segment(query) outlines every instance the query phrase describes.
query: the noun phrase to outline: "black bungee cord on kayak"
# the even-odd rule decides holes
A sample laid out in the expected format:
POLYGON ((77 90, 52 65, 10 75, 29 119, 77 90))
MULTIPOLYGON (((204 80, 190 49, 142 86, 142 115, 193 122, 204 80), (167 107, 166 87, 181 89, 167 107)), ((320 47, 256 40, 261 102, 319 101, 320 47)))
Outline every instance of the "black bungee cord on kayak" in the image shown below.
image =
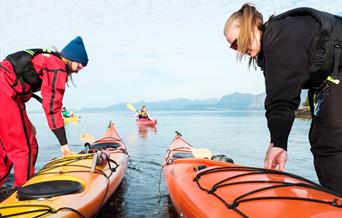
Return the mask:
POLYGON ((319 199, 309 198, 296 197, 282 196, 271 196, 246 198, 247 196, 264 191, 274 189, 294 186, 298 187, 302 187, 315 190, 320 191, 340 197, 342 196, 338 193, 334 192, 319 185, 309 180, 299 176, 289 173, 260 168, 248 167, 233 167, 221 167, 205 170, 197 174, 194 180, 200 189, 207 192, 209 194, 211 194, 218 198, 227 208, 235 211, 243 217, 247 218, 248 216, 238 209, 239 204, 246 202, 261 200, 297 200, 313 202, 317 203, 326 204, 335 207, 342 208, 342 204, 338 204, 336 198, 329 201, 324 201, 319 199), (275 185, 256 189, 241 195, 237 197, 230 203, 226 202, 222 197, 216 194, 216 190, 220 188, 230 186, 244 184, 254 184, 256 183, 260 183, 277 184, 275 185), (233 182, 227 183, 228 181, 233 179, 251 175, 259 175, 257 174, 285 175, 292 178, 300 180, 307 183, 290 183, 290 182, 259 180, 247 181, 233 182), (209 174, 221 172, 226 172, 228 171, 246 171, 248 172, 232 176, 222 180, 214 184, 211 189, 207 189, 200 185, 200 179, 204 176, 209 174))
MULTIPOLYGON (((69 162, 60 165, 56 165, 54 164, 59 164, 61 162, 66 162, 63 159, 47 164, 49 166, 49 170, 44 167, 38 174, 38 175, 45 174, 57 174, 64 173, 85 172, 89 173, 90 168, 92 167, 87 166, 71 164, 77 161, 79 161, 83 159, 92 159, 94 155, 90 154, 81 158, 83 157, 73 157, 69 158, 69 162), (81 167, 85 168, 89 170, 84 171, 80 171, 54 172, 47 173, 46 171, 53 169, 57 167, 61 167, 64 166, 70 166, 81 167), (40 172, 43 170, 45 170, 44 172, 40 172)), ((106 179, 106 189, 105 194, 102 200, 101 205, 98 210, 95 214, 95 218, 98 213, 103 205, 107 195, 109 187, 109 179, 116 170, 120 165, 115 161, 111 159, 110 159, 108 155, 106 155, 106 159, 110 170, 110 174, 107 176, 104 171, 96 169, 95 169, 94 173, 97 173, 104 176, 106 179), (110 164, 113 163, 116 165, 114 167, 110 164)), ((114 139, 111 137, 106 137, 109 138, 114 139)))
MULTIPOLYGON (((93 159, 93 154, 83 156, 75 157, 66 157, 62 159, 58 159, 47 164, 35 175, 58 174, 64 174, 78 172, 84 172, 89 173, 90 168, 92 167, 74 164, 76 162, 87 159, 93 159), (63 167, 66 166, 72 166, 76 167, 85 168, 89 170, 66 171, 66 172, 62 171, 56 172, 47 172, 54 169, 58 167, 63 167)), ((67 207, 63 207, 56 210, 48 206, 44 205, 31 205, 20 205, 8 206, 0 207, 0 209, 14 208, 31 207, 41 207, 45 209, 40 209, 11 214, 4 216, 0 214, 0 218, 7 217, 13 217, 21 215, 35 213, 40 212, 44 212, 41 214, 34 217, 40 217, 52 213, 50 214, 56 213, 62 210, 69 210, 74 212, 81 217, 86 217, 78 211, 72 208, 67 207)), ((115 161, 110 159, 109 156, 106 156, 108 167, 111 173, 107 176, 105 172, 102 170, 95 169, 94 173, 98 173, 106 178, 106 189, 104 197, 101 204, 100 208, 102 207, 108 191, 109 187, 109 179, 120 165, 115 161), (112 163, 116 166, 112 166, 111 164, 112 163)), ((99 210, 98 209, 95 216, 98 214, 99 210)))
MULTIPOLYGON (((102 138, 100 139, 101 141, 105 139, 109 139, 119 141, 123 143, 123 142, 121 138, 117 132, 115 129, 115 131, 116 133, 119 138, 109 137, 102 138)), ((133 165, 131 159, 130 160, 130 155, 128 153, 127 148, 125 145, 125 149, 120 149, 126 154, 127 154, 128 157, 128 161, 131 166, 133 165)), ((110 127, 112 123, 110 120, 108 127, 110 127)), ((93 142, 95 143, 99 141, 98 139, 97 141, 93 142)))
POLYGON ((33 210, 22 212, 6 215, 4 215, 0 214, 0 218, 14 217, 33 213, 43 212, 45 212, 39 215, 35 216, 33 217, 36 218, 44 216, 48 214, 53 214, 57 213, 62 210, 68 210, 72 211, 80 217, 85 218, 85 216, 81 214, 81 213, 74 209, 73 208, 63 207, 56 210, 55 211, 52 207, 45 205, 32 205, 28 204, 27 205, 23 205, 5 206, 0 208, 3 209, 17 208, 28 207, 41 207, 42 209, 33 210))
MULTIPOLYGON (((193 180, 201 190, 213 195, 219 199, 227 208, 233 210, 238 213, 241 217, 248 218, 248 216, 240 210, 238 208, 239 204, 246 202, 265 200, 296 200, 314 202, 329 205, 335 207, 342 208, 342 204, 338 204, 336 197, 330 201, 326 201, 318 199, 298 197, 282 196, 275 196, 255 197, 245 198, 255 193, 259 193, 263 191, 274 189, 294 186, 297 187, 302 187, 315 190, 342 197, 342 195, 336 192, 330 190, 302 177, 289 173, 261 168, 249 167, 240 167, 236 166, 218 167, 204 170, 207 166, 202 164, 194 168, 195 171, 203 170, 199 173, 196 176, 193 180), (230 203, 229 203, 216 193, 216 190, 223 187, 244 184, 255 184, 257 183, 265 184, 266 183, 275 185, 256 189, 245 193, 237 197, 230 203), (251 175, 266 175, 264 174, 273 175, 283 175, 302 181, 297 183, 278 181, 257 180, 233 182, 228 183, 228 181, 233 179, 251 175), (243 173, 226 178, 216 183, 209 189, 204 188, 200 183, 202 176, 214 173, 227 171, 239 171, 243 173)), ((188 157, 178 157, 179 153, 175 153, 171 156, 171 152, 181 151, 179 152, 191 153, 188 147, 181 147, 174 149, 168 149, 165 161, 167 165, 172 164, 175 159, 182 158, 190 158, 188 157)), ((192 146, 182 138, 181 138, 187 145, 192 146)), ((179 132, 175 131, 178 136, 182 136, 179 132)))

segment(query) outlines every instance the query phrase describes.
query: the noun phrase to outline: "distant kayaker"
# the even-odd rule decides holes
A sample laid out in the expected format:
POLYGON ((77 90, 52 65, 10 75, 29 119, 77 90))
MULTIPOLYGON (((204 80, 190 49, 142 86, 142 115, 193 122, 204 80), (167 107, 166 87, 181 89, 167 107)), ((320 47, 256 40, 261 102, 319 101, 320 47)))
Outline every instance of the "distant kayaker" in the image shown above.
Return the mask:
POLYGON ((65 107, 63 107, 62 110, 62 115, 65 119, 66 118, 70 117, 70 111, 69 113, 65 107))
POLYGON ((0 153, 0 187, 5 183, 6 179, 10 173, 12 166, 14 167, 14 186, 18 187, 24 184, 34 173, 34 166, 36 161, 38 150, 38 144, 34 132, 34 128, 27 115, 25 108, 25 103, 33 97, 40 99, 44 110, 49 127, 56 136, 61 146, 61 151, 63 156, 73 154, 68 145, 64 126, 64 122, 61 114, 62 108, 62 101, 68 79, 73 73, 77 73, 87 65, 88 59, 82 38, 78 36, 65 46, 60 53, 51 51, 46 49, 30 49, 14 53, 7 56, 0 64, 0 153), (32 94, 37 91, 41 91, 42 99, 32 94))
POLYGON ((313 117, 309 137, 316 171, 319 180, 322 185, 337 192, 342 193, 342 83, 342 18, 334 15, 309 8, 298 8, 270 18, 267 22, 263 24, 263 16, 255 7, 249 4, 244 4, 240 9, 229 17, 224 28, 224 34, 231 48, 237 51, 237 55, 240 60, 246 55, 250 55, 249 66, 257 64, 264 72, 266 88, 266 97, 265 102, 266 116, 270 133, 270 144, 265 156, 265 168, 283 170, 287 159, 287 148, 288 138, 294 119, 294 112, 300 104, 300 94, 302 89, 309 89, 309 100, 313 103, 313 92, 316 96, 317 101, 315 107, 311 102, 311 110, 313 117))
POLYGON ((144 104, 141 108, 141 110, 137 112, 136 117, 139 119, 145 119, 152 120, 147 110, 146 104, 145 106, 144 104))
POLYGON ((74 112, 71 111, 70 113, 64 106, 62 109, 62 114, 63 118, 67 118, 74 117, 75 116, 74 112))

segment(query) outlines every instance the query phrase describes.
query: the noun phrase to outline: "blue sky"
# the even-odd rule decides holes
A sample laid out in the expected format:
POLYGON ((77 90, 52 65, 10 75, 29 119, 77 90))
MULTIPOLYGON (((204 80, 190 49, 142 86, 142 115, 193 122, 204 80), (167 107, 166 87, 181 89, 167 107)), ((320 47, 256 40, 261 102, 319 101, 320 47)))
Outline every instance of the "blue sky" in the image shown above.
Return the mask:
MULTIPOLYGON (((64 103, 67 107, 75 108, 108 106, 118 102, 155 101, 183 97, 194 99, 218 98, 229 93, 240 92, 258 94, 264 92, 264 81, 261 71, 248 70, 247 62, 238 63, 234 52, 229 49, 222 33, 224 24, 229 14, 239 9, 247 1, 229 0, 130 0, 112 1, 108 0, 84 1, 60 0, 56 1, 48 0, 0 0, 0 58, 3 59, 8 54, 22 49, 39 47, 50 48, 54 46, 60 49, 77 35, 81 35, 85 43, 90 61, 87 67, 73 78, 77 87, 70 85, 65 94, 64 103)), ((263 14, 265 19, 274 13, 278 14, 292 8, 307 6, 342 15, 342 0, 282 1, 261 0, 263 1, 252 1, 263 14)), ((28 108, 39 108, 39 104, 31 101, 28 108)))

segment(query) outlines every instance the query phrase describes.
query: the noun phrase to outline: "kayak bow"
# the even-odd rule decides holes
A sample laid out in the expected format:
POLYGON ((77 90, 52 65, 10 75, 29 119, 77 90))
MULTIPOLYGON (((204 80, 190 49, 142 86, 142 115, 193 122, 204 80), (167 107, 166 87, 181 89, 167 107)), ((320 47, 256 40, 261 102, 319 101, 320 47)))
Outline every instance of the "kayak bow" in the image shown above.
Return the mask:
POLYGON ((115 124, 111 123, 103 136, 78 154, 52 160, 45 165, 38 173, 15 192, 1 203, 0 210, 1 217, 66 217, 94 217, 99 210, 117 188, 122 180, 127 168, 128 158, 126 147, 115 130, 115 124))
POLYGON ((165 180, 171 199, 178 214, 182 217, 238 217, 236 218, 246 217, 342 217, 342 196, 306 179, 292 174, 278 171, 252 167, 247 167, 233 164, 231 159, 223 155, 212 156, 211 160, 195 158, 191 151, 191 146, 178 134, 173 141, 166 154, 163 165, 163 172, 165 180))

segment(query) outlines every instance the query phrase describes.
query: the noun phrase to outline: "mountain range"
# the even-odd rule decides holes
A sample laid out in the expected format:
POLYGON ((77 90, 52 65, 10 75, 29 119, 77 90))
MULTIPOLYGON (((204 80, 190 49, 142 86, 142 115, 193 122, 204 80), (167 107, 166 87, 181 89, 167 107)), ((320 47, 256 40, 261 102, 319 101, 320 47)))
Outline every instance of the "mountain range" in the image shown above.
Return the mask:
MULTIPOLYGON (((221 97, 220 99, 214 98, 203 100, 193 100, 182 98, 150 102, 146 101, 139 101, 132 104, 138 108, 143 105, 147 105, 149 110, 160 110, 158 111, 167 110, 226 110, 260 110, 264 109, 263 103, 266 95, 264 93, 256 95, 250 94, 238 93, 234 93, 221 97)), ((116 111, 120 111, 127 110, 126 101, 121 103, 116 104, 106 107, 91 107, 83 108, 77 112, 99 112, 116 111)))
MULTIPOLYGON (((266 95, 265 93, 257 94, 257 95, 246 93, 236 93, 238 92, 226 95, 220 98, 212 98, 204 100, 192 100, 185 98, 181 98, 168 100, 154 101, 150 101, 130 102, 138 109, 143 105, 147 106, 149 110, 165 111, 168 110, 188 110, 211 111, 234 110, 264 110, 264 102, 266 95)), ((109 106, 105 107, 91 107, 83 108, 80 110, 73 110, 80 112, 98 112, 121 111, 127 111, 126 101, 109 106)), ((306 101, 307 91, 304 90, 301 94, 301 106, 306 101)))

